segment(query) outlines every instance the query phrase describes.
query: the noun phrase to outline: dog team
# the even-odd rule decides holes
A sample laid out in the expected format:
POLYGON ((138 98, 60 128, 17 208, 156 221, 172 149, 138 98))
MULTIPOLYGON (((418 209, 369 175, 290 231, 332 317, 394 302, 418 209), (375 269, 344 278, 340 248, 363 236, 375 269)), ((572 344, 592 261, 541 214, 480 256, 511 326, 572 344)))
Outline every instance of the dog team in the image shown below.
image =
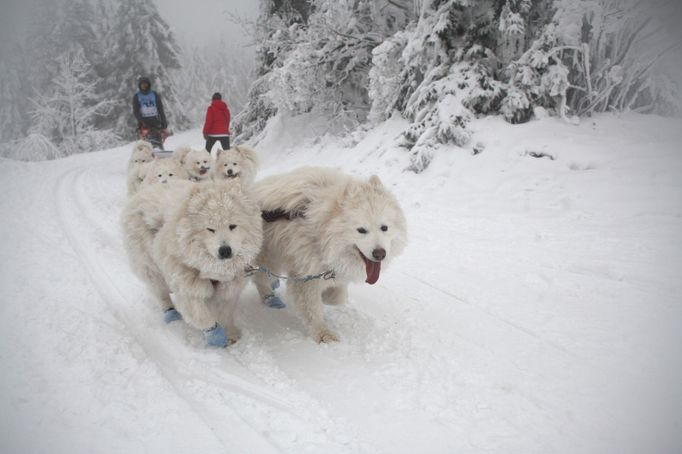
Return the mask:
POLYGON ((140 140, 134 144, 128 165, 128 199, 121 216, 124 243, 133 272, 141 279, 162 310, 166 323, 181 319, 202 332, 209 347, 224 347, 240 338, 240 332, 234 321, 234 314, 242 291, 251 279, 255 285, 263 304, 275 308, 286 307, 276 292, 281 277, 287 280, 285 301, 292 302, 315 342, 334 342, 341 338, 325 321, 324 306, 347 303, 350 282, 376 284, 383 268, 402 252, 406 243, 406 220, 397 199, 375 175, 365 179, 353 177, 331 168, 305 167, 256 181, 259 159, 255 150, 245 144, 219 151, 214 160, 207 151, 181 146, 168 158, 156 158, 149 143, 140 140))

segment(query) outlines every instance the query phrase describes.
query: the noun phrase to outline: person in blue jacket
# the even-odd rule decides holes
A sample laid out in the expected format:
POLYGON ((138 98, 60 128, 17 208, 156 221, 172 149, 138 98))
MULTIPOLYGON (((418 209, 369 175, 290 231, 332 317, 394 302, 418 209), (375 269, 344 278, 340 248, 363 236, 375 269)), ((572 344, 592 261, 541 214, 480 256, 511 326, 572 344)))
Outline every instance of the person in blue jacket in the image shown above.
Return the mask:
POLYGON ((138 129, 142 138, 149 140, 152 144, 162 146, 167 134, 166 130, 167 126, 167 122, 164 110, 161 96, 155 91, 151 89, 151 80, 147 77, 140 77, 138 81, 138 90, 133 97, 132 102, 133 108, 133 112, 137 121, 138 129))

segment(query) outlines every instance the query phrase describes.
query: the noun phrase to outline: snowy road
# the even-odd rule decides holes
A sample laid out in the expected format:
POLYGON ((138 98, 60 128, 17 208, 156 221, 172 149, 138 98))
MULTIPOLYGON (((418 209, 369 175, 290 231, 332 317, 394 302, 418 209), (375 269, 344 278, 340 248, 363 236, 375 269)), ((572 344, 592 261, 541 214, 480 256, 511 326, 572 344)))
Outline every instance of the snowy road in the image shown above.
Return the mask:
MULTIPOLYGON (((411 238, 408 250, 375 286, 353 286, 349 306, 327 308, 327 316, 343 342, 320 346, 310 340, 291 308, 279 312, 260 305, 254 288, 247 286, 236 317, 243 339, 223 351, 206 349, 200 334, 179 322, 168 327, 127 266, 117 220, 125 199, 125 170, 129 147, 41 163, 0 162, 1 191, 0 358, 0 453, 228 452, 243 453, 601 453, 676 452, 682 444, 681 294, 682 166, 677 130, 661 135, 655 124, 635 116, 577 128, 551 121, 514 128, 495 121, 478 125, 489 148, 479 157, 445 152, 423 176, 400 173, 403 152, 384 146, 391 128, 371 132, 352 151, 362 158, 348 164, 349 149, 335 149, 328 143, 292 151, 281 138, 263 140, 264 174, 306 163, 340 166, 365 175, 373 168, 393 187, 407 210, 411 238), (529 147, 557 153, 555 161, 522 156, 529 147)), ((171 140, 193 142, 197 132, 171 140)))

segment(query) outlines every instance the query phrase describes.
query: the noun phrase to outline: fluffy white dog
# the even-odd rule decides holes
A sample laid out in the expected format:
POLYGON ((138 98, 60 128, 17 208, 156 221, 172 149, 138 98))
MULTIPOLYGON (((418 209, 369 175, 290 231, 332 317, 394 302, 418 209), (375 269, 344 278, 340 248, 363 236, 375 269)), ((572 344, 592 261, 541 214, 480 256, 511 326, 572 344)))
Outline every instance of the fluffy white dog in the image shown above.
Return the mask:
MULTIPOLYGON (((317 342, 337 341, 339 336, 326 325, 323 313, 323 304, 341 304, 347 301, 347 283, 354 282, 376 283, 384 266, 403 251, 406 241, 406 220, 397 200, 383 185, 377 175, 364 180, 351 177, 333 169, 304 167, 286 174, 267 177, 254 185, 254 194, 263 211, 264 227, 263 248, 257 260, 257 264, 275 273, 284 273, 291 277, 305 278, 329 271, 334 273, 334 279, 288 280, 287 295, 293 301, 317 342)), ((272 283, 267 275, 258 273, 254 278, 259 294, 266 304, 273 306, 272 283)))
POLYGON ((145 177, 141 185, 141 187, 159 183, 167 183, 172 180, 189 180, 189 174, 177 160, 172 158, 156 158, 147 164, 145 177))
POLYGON ((194 150, 187 146, 181 146, 175 150, 171 157, 179 161, 188 173, 191 181, 201 181, 209 179, 212 159, 208 151, 204 149, 200 150, 194 150))
POLYGON ((142 188, 127 204, 122 214, 122 222, 125 244, 132 268, 164 310, 167 323, 179 317, 178 313, 191 325, 204 331, 208 345, 223 346, 227 345, 226 328, 230 339, 236 341, 240 331, 234 326, 233 315, 238 298, 246 282, 245 269, 255 258, 261 247, 262 237, 261 213, 256 204, 242 193, 240 185, 233 182, 210 182, 199 185, 186 181, 172 181, 165 185, 157 184, 142 188))
POLYGON ((141 140, 134 143, 132 152, 128 162, 127 177, 127 186, 128 196, 132 196, 137 190, 144 179, 147 171, 147 167, 148 163, 154 160, 152 144, 141 140))
POLYGON ((213 168, 213 178, 217 180, 222 179, 238 179, 244 187, 250 187, 254 180, 259 166, 259 161, 258 156, 255 150, 245 145, 238 145, 227 150, 219 150, 216 162, 213 168))

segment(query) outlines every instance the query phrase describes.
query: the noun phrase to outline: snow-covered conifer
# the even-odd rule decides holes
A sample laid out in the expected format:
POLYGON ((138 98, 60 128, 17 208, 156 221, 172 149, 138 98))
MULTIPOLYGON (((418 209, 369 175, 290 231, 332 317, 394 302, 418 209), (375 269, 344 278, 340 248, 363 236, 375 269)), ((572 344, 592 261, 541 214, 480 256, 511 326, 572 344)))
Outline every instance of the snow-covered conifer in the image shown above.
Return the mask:
POLYGON ((97 80, 91 67, 84 57, 82 49, 77 47, 59 57, 59 72, 53 82, 51 91, 39 94, 36 98, 31 100, 34 106, 32 113, 34 120, 31 132, 47 137, 60 149, 63 155, 95 150, 114 145, 117 139, 112 130, 98 130, 94 128, 95 118, 109 113, 113 104, 111 100, 103 99, 95 89, 97 80))

